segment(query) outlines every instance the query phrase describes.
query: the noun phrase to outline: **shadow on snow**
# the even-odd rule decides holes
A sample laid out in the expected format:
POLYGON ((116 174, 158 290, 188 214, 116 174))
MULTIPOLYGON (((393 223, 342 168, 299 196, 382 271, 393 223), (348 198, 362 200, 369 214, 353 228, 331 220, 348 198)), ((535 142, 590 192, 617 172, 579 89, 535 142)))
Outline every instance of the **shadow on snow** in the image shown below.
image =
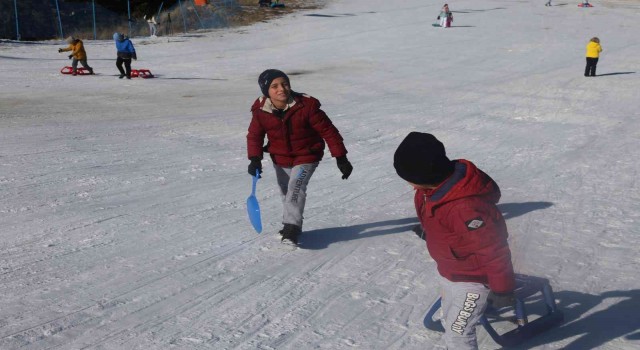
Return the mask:
POLYGON ((332 243, 367 238, 389 234, 393 234, 408 231, 418 223, 417 217, 408 218, 376 222, 342 227, 335 227, 306 231, 300 238, 299 246, 304 249, 323 249, 327 247, 332 243))
MULTIPOLYGON (((336 242, 347 241, 384 235, 412 231, 420 221, 415 217, 401 219, 391 220, 362 224, 350 226, 326 228, 307 231, 300 237, 299 246, 303 249, 313 249, 311 250, 323 249, 336 242)), ((503 214, 505 219, 511 219, 525 214, 529 212, 550 207, 554 204, 550 202, 525 202, 523 203, 511 203, 499 204, 498 207, 503 214)))
POLYGON ((505 220, 511 219, 525 214, 532 211, 544 209, 551 207, 554 204, 550 202, 524 202, 522 203, 509 203, 499 204, 497 206, 502 213, 505 220))
POLYGON ((560 291, 554 293, 559 308, 564 312, 565 320, 563 324, 531 339, 525 343, 512 349, 530 349, 566 339, 576 338, 562 348, 568 350, 578 350, 595 349, 612 340, 623 337, 628 340, 636 340, 640 338, 640 289, 621 291, 608 291, 601 294, 591 294, 573 291, 560 291), (606 299, 615 299, 615 303, 606 309, 602 310, 593 310, 606 299))
POLYGON ((635 72, 616 72, 612 73, 599 74, 596 76, 605 76, 618 75, 631 74, 635 74, 635 72))

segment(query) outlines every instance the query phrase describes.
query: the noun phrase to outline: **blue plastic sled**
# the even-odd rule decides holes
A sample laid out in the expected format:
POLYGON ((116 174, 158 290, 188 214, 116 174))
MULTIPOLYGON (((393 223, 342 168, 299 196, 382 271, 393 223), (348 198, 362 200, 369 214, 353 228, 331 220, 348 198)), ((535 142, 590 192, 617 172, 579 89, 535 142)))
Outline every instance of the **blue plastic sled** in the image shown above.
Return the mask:
POLYGON ((256 174, 253 178, 251 195, 247 199, 247 210, 250 222, 258 234, 262 232, 260 208, 258 201, 255 195, 256 189, 256 185, 259 178, 259 172, 260 171, 256 170, 256 174))
MULTIPOLYGON (((495 342, 504 347, 513 347, 562 323, 564 319, 563 313, 556 308, 555 300, 552 289, 547 279, 536 277, 516 274, 516 300, 515 311, 517 328, 507 332, 501 335, 496 332, 487 318, 487 314, 493 312, 494 314, 497 310, 488 308, 484 315, 481 318, 480 322, 495 342), (528 315, 525 308, 525 299, 541 292, 546 308, 546 314, 538 318, 531 322, 528 321, 528 315)), ((425 327, 431 330, 440 332, 444 332, 444 328, 439 320, 432 319, 436 313, 441 307, 441 300, 439 297, 427 313, 424 320, 425 327)))

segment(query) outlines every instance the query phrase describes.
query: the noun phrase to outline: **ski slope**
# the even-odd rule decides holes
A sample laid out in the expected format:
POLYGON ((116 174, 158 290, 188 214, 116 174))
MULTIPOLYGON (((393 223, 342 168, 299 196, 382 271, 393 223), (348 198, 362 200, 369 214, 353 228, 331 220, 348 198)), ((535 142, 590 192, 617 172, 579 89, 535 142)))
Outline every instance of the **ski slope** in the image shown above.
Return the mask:
MULTIPOLYGON (((451 158, 468 158, 494 178, 502 189, 501 207, 507 219, 514 262, 517 272, 549 278, 568 322, 524 344, 521 349, 589 349, 628 350, 640 348, 640 188, 640 109, 640 3, 631 1, 593 1, 594 9, 578 9, 575 1, 555 1, 547 8, 542 0, 460 0, 449 4, 455 16, 452 29, 431 27, 443 3, 431 0, 332 0, 323 8, 247 27, 150 39, 133 38, 139 59, 132 67, 151 69, 157 79, 118 80, 113 42, 85 40, 90 64, 99 75, 72 77, 58 73, 69 61, 56 48, 66 46, 62 41, 0 43, 0 349, 439 349, 441 336, 422 327, 423 316, 438 295, 435 265, 422 242, 410 230, 416 223, 411 188, 396 175, 391 162, 396 147, 409 131, 431 132, 444 142, 451 158), (344 182, 333 159, 325 158, 310 183, 301 248, 291 251, 279 243, 281 204, 270 160, 263 162, 266 171, 257 187, 265 231, 259 235, 252 231, 244 206, 251 189, 245 141, 252 103, 258 95, 257 75, 268 67, 289 72, 293 89, 317 97, 344 137, 355 172, 344 182), (599 36, 603 49, 596 78, 584 78, 584 48, 592 36, 599 36)), ((480 349, 499 349, 484 330, 479 330, 480 349)))

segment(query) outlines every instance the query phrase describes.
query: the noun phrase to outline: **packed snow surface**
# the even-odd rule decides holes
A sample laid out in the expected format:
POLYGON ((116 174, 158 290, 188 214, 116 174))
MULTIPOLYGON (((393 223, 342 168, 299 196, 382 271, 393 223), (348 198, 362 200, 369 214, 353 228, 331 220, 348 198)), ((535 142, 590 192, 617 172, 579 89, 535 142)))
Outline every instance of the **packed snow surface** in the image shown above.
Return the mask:
MULTIPOLYGON (((640 175, 640 5, 629 1, 592 1, 594 8, 578 9, 576 1, 554 1, 550 8, 542 1, 464 0, 448 3, 455 16, 452 29, 432 28, 443 2, 431 0, 333 0, 323 9, 302 12, 248 27, 156 38, 133 37, 139 59, 132 66, 151 70, 156 79, 118 80, 112 41, 84 41, 95 76, 73 76, 58 73, 70 60, 56 51, 64 42, 0 42, 0 349, 438 349, 442 336, 423 327, 423 316, 438 294, 436 269, 422 242, 410 230, 416 223, 411 188, 396 175, 391 162, 395 148, 409 131, 431 132, 444 142, 451 158, 470 159, 499 183, 503 194, 500 206, 507 219, 515 268, 520 273, 549 278, 567 322, 524 344, 522 349, 640 349, 640 193, 638 182, 640 175), (334 160, 327 155, 310 182, 301 247, 293 251, 278 241, 282 208, 270 160, 264 160, 265 172, 257 187, 265 232, 254 233, 244 206, 251 189, 245 141, 252 103, 259 94, 256 77, 266 68, 279 68, 290 74, 293 89, 317 97, 344 137, 355 170, 349 180, 342 180, 334 160), (596 35, 604 48, 595 78, 584 78, 585 46, 596 35)), ((499 348, 483 329, 478 331, 481 350, 499 348)))

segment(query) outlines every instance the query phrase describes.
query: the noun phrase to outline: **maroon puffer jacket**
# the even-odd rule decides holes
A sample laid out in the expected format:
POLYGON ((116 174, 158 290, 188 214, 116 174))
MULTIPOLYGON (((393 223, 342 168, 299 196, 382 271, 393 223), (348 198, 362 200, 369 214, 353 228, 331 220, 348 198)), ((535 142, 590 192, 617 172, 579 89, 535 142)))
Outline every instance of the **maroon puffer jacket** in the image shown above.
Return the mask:
POLYGON ((274 162, 280 166, 289 167, 296 165, 317 162, 322 159, 326 140, 332 157, 339 157, 347 154, 342 137, 327 115, 320 108, 320 102, 315 98, 305 95, 294 93, 293 98, 295 102, 285 113, 282 119, 273 114, 269 107, 268 99, 261 97, 256 100, 251 109, 253 117, 248 129, 247 140, 248 158, 257 157, 262 159, 264 138, 266 134, 269 142, 265 148, 271 155, 274 162))
POLYGON ((414 198, 417 213, 426 234, 427 247, 432 258, 436 261, 439 273, 444 277, 455 282, 474 282, 486 284, 493 292, 506 293, 514 291, 515 283, 510 251, 507 241, 508 234, 506 224, 502 215, 496 206, 500 197, 499 186, 486 174, 469 161, 457 159, 454 174, 435 190, 417 190, 414 198))

